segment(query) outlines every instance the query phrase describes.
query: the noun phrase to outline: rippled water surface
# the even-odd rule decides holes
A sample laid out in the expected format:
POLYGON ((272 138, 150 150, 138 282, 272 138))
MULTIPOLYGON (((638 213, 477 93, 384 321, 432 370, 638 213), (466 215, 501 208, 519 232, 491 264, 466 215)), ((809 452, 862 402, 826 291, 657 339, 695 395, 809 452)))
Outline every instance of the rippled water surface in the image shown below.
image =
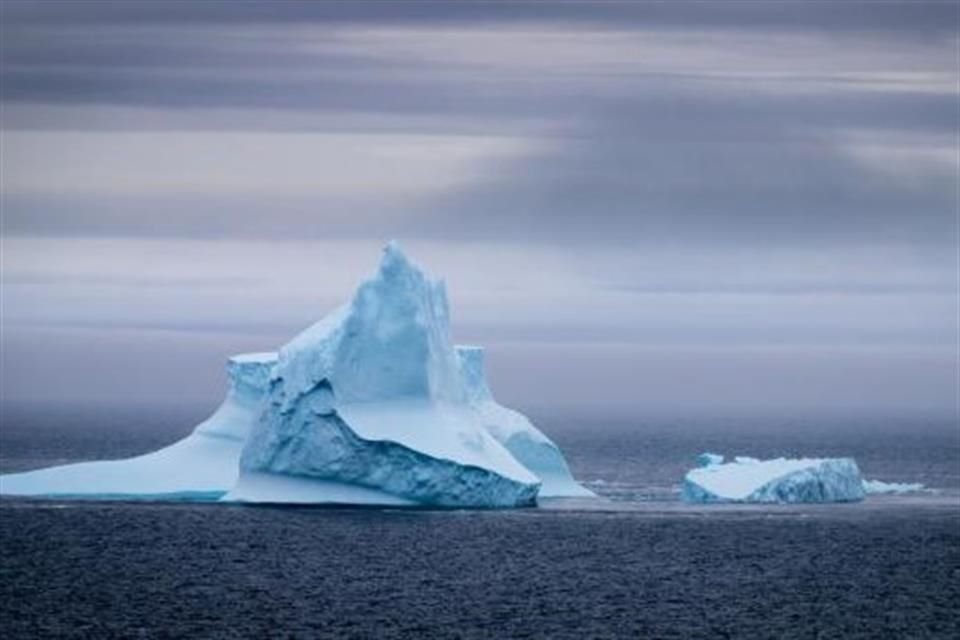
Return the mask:
MULTIPOLYGON (((254 507, 211 505, 0 500, 0 637, 54 637, 634 637, 675 638, 960 637, 960 440, 950 419, 824 417, 592 418, 539 419, 538 423, 563 446, 578 476, 609 500, 602 503, 554 503, 542 509, 505 512, 419 511, 254 507), (695 454, 705 449, 740 455, 855 455, 866 477, 927 484, 933 492, 898 498, 873 498, 861 504, 796 507, 686 507, 676 501, 676 485, 695 454)), ((75 460, 129 455, 154 449, 180 437, 196 419, 191 413, 64 409, 7 412, 0 438, 0 469, 10 471, 75 460)))

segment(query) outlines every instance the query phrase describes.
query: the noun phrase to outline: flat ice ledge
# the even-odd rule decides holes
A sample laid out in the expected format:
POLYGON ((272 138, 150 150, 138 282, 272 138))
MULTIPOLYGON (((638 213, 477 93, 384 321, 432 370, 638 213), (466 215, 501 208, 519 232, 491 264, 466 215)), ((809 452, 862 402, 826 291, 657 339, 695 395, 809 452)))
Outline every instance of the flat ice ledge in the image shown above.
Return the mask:
POLYGON ((711 503, 724 502, 747 503, 820 503, 861 501, 865 496, 863 480, 856 462, 851 458, 813 459, 791 459, 781 458, 763 461, 752 458, 738 457, 731 462, 723 463, 723 456, 703 454, 698 459, 701 466, 686 473, 682 487, 682 499, 690 503, 711 503))
POLYGON ((122 460, 84 462, 0 476, 0 494, 54 498, 142 500, 186 500, 203 501, 216 500, 232 487, 237 477, 237 462, 243 442, 228 438, 195 433, 180 441, 156 452, 122 460))
POLYGON ((171 500, 209 501, 217 499, 233 487, 238 477, 238 463, 244 442, 259 413, 261 399, 268 382, 269 371, 277 355, 272 353, 232 355, 227 364, 229 389, 225 400, 212 416, 197 426, 189 436, 163 449, 127 459, 82 462, 11 474, 0 475, 0 494, 73 499, 171 500))

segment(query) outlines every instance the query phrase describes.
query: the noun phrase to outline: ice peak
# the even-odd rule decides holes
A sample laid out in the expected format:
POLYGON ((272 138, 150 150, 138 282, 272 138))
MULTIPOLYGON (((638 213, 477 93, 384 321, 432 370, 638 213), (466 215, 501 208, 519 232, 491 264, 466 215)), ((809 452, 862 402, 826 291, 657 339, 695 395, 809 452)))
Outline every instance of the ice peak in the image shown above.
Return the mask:
POLYGON ((405 274, 411 274, 415 273, 422 276, 422 272, 406 255, 396 240, 392 240, 384 246, 378 271, 378 275, 384 279, 395 279, 399 278, 405 274))
POLYGON ((350 302, 302 333, 281 349, 280 362, 274 374, 285 379, 288 393, 305 394, 323 379, 329 382, 340 402, 380 402, 401 399, 440 399, 460 402, 465 395, 456 357, 449 335, 449 315, 443 282, 433 280, 407 258, 394 241, 385 246, 378 271, 359 286, 350 302))

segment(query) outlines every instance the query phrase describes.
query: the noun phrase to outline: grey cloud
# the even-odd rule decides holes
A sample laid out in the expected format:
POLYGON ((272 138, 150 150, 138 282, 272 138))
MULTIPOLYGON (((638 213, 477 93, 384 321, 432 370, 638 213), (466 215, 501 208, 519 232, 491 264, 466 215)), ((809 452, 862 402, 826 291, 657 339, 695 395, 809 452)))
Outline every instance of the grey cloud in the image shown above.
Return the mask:
MULTIPOLYGON (((893 127, 897 121, 889 105, 874 115, 813 100, 791 105, 779 98, 777 109, 760 97, 722 102, 706 96, 676 94, 618 104, 614 110, 600 110, 583 136, 556 140, 556 147, 497 168, 488 182, 434 206, 440 211, 456 212, 458 226, 439 226, 422 231, 491 237, 504 228, 527 240, 602 241, 641 246, 651 242, 722 244, 823 242, 832 245, 856 242, 956 243, 956 174, 950 166, 905 185, 850 158, 842 150, 842 135, 849 127, 893 127)), ((946 122, 949 101, 919 101, 901 111, 901 119, 933 126, 939 117, 946 122)), ((937 134, 948 150, 956 147, 950 132, 937 134)))
POLYGON ((298 0, 240 0, 228 3, 210 1, 189 3, 143 0, 133 3, 119 3, 108 0, 9 0, 4 5, 4 18, 12 24, 105 23, 156 22, 161 23, 208 22, 238 24, 255 23, 350 22, 430 23, 539 22, 547 19, 585 23, 642 24, 665 28, 687 28, 691 26, 817 29, 822 31, 910 29, 923 34, 949 32, 957 11, 952 3, 935 0, 905 0, 901 2, 878 2, 870 0, 841 0, 831 3, 827 12, 822 4, 800 1, 757 2, 752 0, 705 2, 547 2, 526 1, 497 3, 465 0, 444 3, 388 0, 305 2, 298 0))
MULTIPOLYGON (((381 16, 380 21, 319 19, 290 23, 232 21, 244 11, 206 11, 210 3, 191 4, 200 19, 189 23, 163 21, 162 7, 136 3, 149 18, 132 23, 110 20, 123 9, 99 12, 96 5, 83 4, 73 21, 6 22, 3 50, 4 100, 133 105, 272 108, 441 113, 456 112, 507 114, 568 111, 593 96, 608 97, 666 80, 713 83, 714 91, 727 85, 737 92, 758 79, 761 86, 805 84, 833 90, 879 83, 891 90, 927 90, 908 81, 919 72, 940 75, 940 91, 951 93, 955 30, 943 29, 930 35, 904 16, 942 11, 942 6, 898 8, 899 21, 885 20, 890 31, 873 32, 865 22, 858 31, 833 33, 799 20, 757 26, 745 16, 767 14, 763 4, 730 7, 718 15, 744 15, 741 21, 697 20, 715 13, 707 4, 678 3, 689 20, 667 27, 654 19, 609 23, 557 21, 538 4, 538 21, 515 26, 509 19, 514 5, 492 5, 490 20, 450 25, 441 20, 390 21, 391 6, 359 2, 381 16), (201 19, 220 15, 222 21, 201 19)), ((831 11, 813 10, 812 15, 829 16, 827 23, 843 22, 831 11)), ((577 4, 548 5, 561 13, 577 4)), ((297 3, 286 8, 313 7, 311 3, 297 3)), ((45 5, 40 15, 58 14, 45 5)), ((166 4, 174 16, 180 5, 166 4)), ((432 3, 431 15, 444 13, 432 3)), ((638 2, 639 8, 662 6, 638 2)))
MULTIPOLYGON (((648 242, 872 242, 883 241, 951 243, 956 229, 955 175, 942 171, 928 175, 919 166, 916 180, 901 184, 844 152, 845 134, 859 130, 876 131, 881 136, 917 135, 955 149, 956 96, 867 92, 797 96, 751 92, 713 92, 660 79, 633 87, 634 95, 618 97, 576 96, 546 101, 544 117, 554 117, 563 126, 529 132, 536 151, 489 165, 478 183, 445 195, 391 201, 366 190, 353 199, 319 191, 302 196, 285 192, 281 186, 255 197, 223 193, 109 194, 4 194, 9 233, 189 236, 208 237, 354 237, 377 233, 380 237, 517 238, 533 241, 641 243, 648 242)), ((539 102, 535 95, 514 98, 531 111, 539 102)), ((263 160, 279 170, 288 159, 263 160)), ((385 93, 372 103, 393 103, 385 93)))

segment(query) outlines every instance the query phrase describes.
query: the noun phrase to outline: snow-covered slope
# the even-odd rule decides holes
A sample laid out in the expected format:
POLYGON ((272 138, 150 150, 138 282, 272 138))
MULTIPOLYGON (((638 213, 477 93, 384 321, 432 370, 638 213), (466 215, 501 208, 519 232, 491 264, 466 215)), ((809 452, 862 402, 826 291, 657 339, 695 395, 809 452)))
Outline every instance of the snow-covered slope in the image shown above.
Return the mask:
POLYGON ((725 464, 722 456, 704 454, 697 459, 701 465, 686 474, 682 487, 682 496, 685 501, 696 503, 722 502, 767 503, 773 502, 788 503, 849 502, 862 500, 865 495, 862 478, 855 461, 850 458, 818 459, 778 459, 762 461, 753 458, 739 457, 725 464))
POLYGON ((534 505, 540 480, 513 457, 487 430, 467 399, 467 392, 449 334, 449 315, 444 284, 427 278, 394 244, 387 245, 377 274, 358 288, 353 300, 299 335, 280 350, 262 415, 245 446, 241 459, 241 483, 227 498, 237 500, 284 501, 283 491, 275 492, 267 487, 269 474, 279 474, 303 481, 320 480, 313 494, 319 501, 339 502, 337 494, 324 501, 322 487, 359 486, 419 504, 443 506, 502 507, 534 505))
POLYGON ((595 495, 575 481, 559 448, 522 414, 497 403, 490 390, 485 377, 483 348, 474 346, 457 346, 456 350, 469 404, 478 415, 485 429, 513 455, 516 459, 541 480, 540 497, 591 497, 595 495))
POLYGON ((191 435, 170 446, 152 453, 124 460, 87 462, 0 476, 0 493, 14 495, 139 499, 173 499, 210 500, 219 498, 234 485, 238 474, 238 462, 243 444, 258 416, 270 369, 275 361, 275 353, 239 355, 229 359, 227 368, 230 387, 225 400, 212 416, 195 428, 191 435))

